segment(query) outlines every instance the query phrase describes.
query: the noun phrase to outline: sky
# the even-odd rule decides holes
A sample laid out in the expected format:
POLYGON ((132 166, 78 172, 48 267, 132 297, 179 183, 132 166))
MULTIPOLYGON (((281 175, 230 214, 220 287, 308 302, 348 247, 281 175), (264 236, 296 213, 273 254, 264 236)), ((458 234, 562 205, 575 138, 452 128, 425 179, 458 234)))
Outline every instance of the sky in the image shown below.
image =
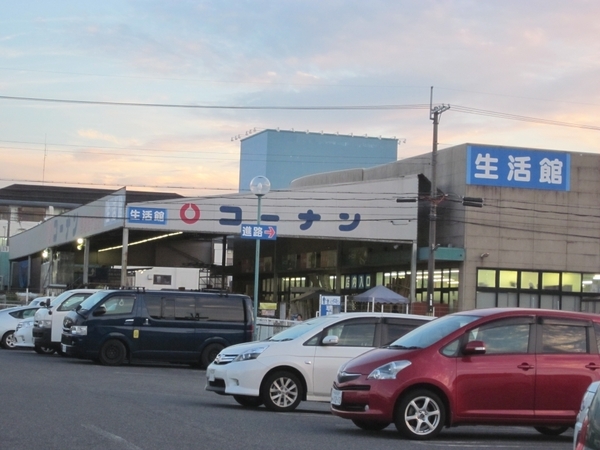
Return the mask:
POLYGON ((600 152, 600 125, 597 120, 600 103, 600 2, 593 0, 199 0, 192 1, 118 0, 39 0, 3 1, 0 19, 0 187, 17 183, 175 192, 189 197, 238 192, 240 139, 265 129, 275 129, 375 136, 399 139, 398 160, 431 152, 433 135, 430 106, 450 106, 441 115, 438 133, 438 149, 472 143, 592 153, 600 152))

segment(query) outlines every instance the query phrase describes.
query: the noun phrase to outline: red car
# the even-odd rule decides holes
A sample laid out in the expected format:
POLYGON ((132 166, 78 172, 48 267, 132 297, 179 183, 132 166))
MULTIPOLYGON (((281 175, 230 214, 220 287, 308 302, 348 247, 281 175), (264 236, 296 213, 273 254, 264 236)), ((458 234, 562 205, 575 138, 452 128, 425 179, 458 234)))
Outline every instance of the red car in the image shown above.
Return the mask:
POLYGON ((446 426, 485 424, 490 425, 530 425, 543 434, 558 435, 574 425, 582 397, 591 382, 600 380, 600 316, 566 311, 513 308, 493 308, 450 314, 419 327, 387 346, 367 352, 340 367, 331 395, 331 410, 334 415, 352 420, 358 427, 368 430, 380 430, 392 423, 406 438, 423 440, 433 438, 446 426))

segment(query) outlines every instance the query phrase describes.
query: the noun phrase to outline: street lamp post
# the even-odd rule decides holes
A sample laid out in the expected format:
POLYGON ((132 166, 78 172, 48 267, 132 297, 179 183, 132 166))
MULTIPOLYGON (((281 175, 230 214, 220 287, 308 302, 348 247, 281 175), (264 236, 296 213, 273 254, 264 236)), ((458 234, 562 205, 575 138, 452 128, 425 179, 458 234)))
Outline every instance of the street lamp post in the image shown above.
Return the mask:
MULTIPOLYGON (((256 239, 255 261, 254 270, 254 289, 253 302, 254 326, 254 340, 257 340, 258 334, 257 317, 258 319, 258 307, 259 299, 258 297, 259 277, 260 239, 256 239)), ((250 189, 253 194, 256 195, 258 203, 257 208, 257 225, 260 225, 261 219, 261 198, 270 191, 270 181, 264 176, 255 176, 250 183, 250 189)))

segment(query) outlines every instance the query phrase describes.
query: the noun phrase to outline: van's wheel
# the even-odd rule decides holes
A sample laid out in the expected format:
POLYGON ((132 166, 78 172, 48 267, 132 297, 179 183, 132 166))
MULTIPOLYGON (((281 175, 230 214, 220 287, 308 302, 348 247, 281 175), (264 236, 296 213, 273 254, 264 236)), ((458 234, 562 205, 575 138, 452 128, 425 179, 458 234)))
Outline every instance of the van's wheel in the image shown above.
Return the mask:
POLYGON ((98 358, 101 364, 111 366, 116 366, 121 365, 124 361, 127 355, 125 346, 122 342, 116 339, 111 339, 104 343, 100 350, 98 358))
POLYGON ((55 353, 55 349, 48 347, 39 346, 35 345, 34 347, 34 351, 39 354, 41 354, 50 355, 55 353))
POLYGON ((236 402, 242 406, 247 407, 255 408, 260 406, 263 403, 261 398, 259 397, 255 397, 239 395, 234 395, 233 397, 236 402))
POLYGON ((571 427, 567 426, 537 426, 536 425, 535 430, 542 434, 549 436, 556 436, 560 435, 566 431, 571 427))
POLYGON ((386 422, 367 421, 365 420, 352 419, 352 422, 358 427, 364 430, 369 431, 380 431, 386 428, 390 424, 386 422))
POLYGON ((5 349, 13 349, 16 347, 17 341, 14 335, 14 331, 8 331, 8 332, 4 334, 0 342, 0 346, 5 349))
POLYGON ((202 367, 205 369, 213 362, 216 357, 225 347, 221 344, 216 343, 212 343, 205 347, 201 355, 200 362, 202 367))
POLYGON ((302 385, 298 377, 294 373, 284 371, 274 373, 267 377, 261 388, 261 396, 266 408, 272 411, 281 412, 293 411, 298 406, 302 399, 302 385))
POLYGON ((444 405, 438 395, 426 389, 420 389, 410 392, 402 397, 396 408, 395 415, 395 424, 398 431, 407 438, 415 440, 421 440, 430 439, 438 435, 441 431, 445 422, 445 410, 444 405))

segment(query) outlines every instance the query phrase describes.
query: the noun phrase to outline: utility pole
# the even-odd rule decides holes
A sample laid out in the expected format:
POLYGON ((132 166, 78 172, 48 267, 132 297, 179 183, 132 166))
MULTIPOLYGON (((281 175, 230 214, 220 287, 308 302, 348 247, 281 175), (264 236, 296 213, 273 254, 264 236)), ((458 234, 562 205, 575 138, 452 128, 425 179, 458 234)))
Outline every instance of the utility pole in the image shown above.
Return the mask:
POLYGON ((428 312, 432 313, 434 309, 433 305, 435 261, 435 252, 437 247, 436 242, 436 238, 437 204, 443 199, 438 199, 437 188, 437 160, 438 130, 439 120, 442 113, 450 109, 450 106, 444 105, 433 107, 433 87, 432 85, 430 96, 430 118, 433 122, 433 140, 431 166, 431 184, 429 226, 429 246, 428 269, 427 290, 428 312))

